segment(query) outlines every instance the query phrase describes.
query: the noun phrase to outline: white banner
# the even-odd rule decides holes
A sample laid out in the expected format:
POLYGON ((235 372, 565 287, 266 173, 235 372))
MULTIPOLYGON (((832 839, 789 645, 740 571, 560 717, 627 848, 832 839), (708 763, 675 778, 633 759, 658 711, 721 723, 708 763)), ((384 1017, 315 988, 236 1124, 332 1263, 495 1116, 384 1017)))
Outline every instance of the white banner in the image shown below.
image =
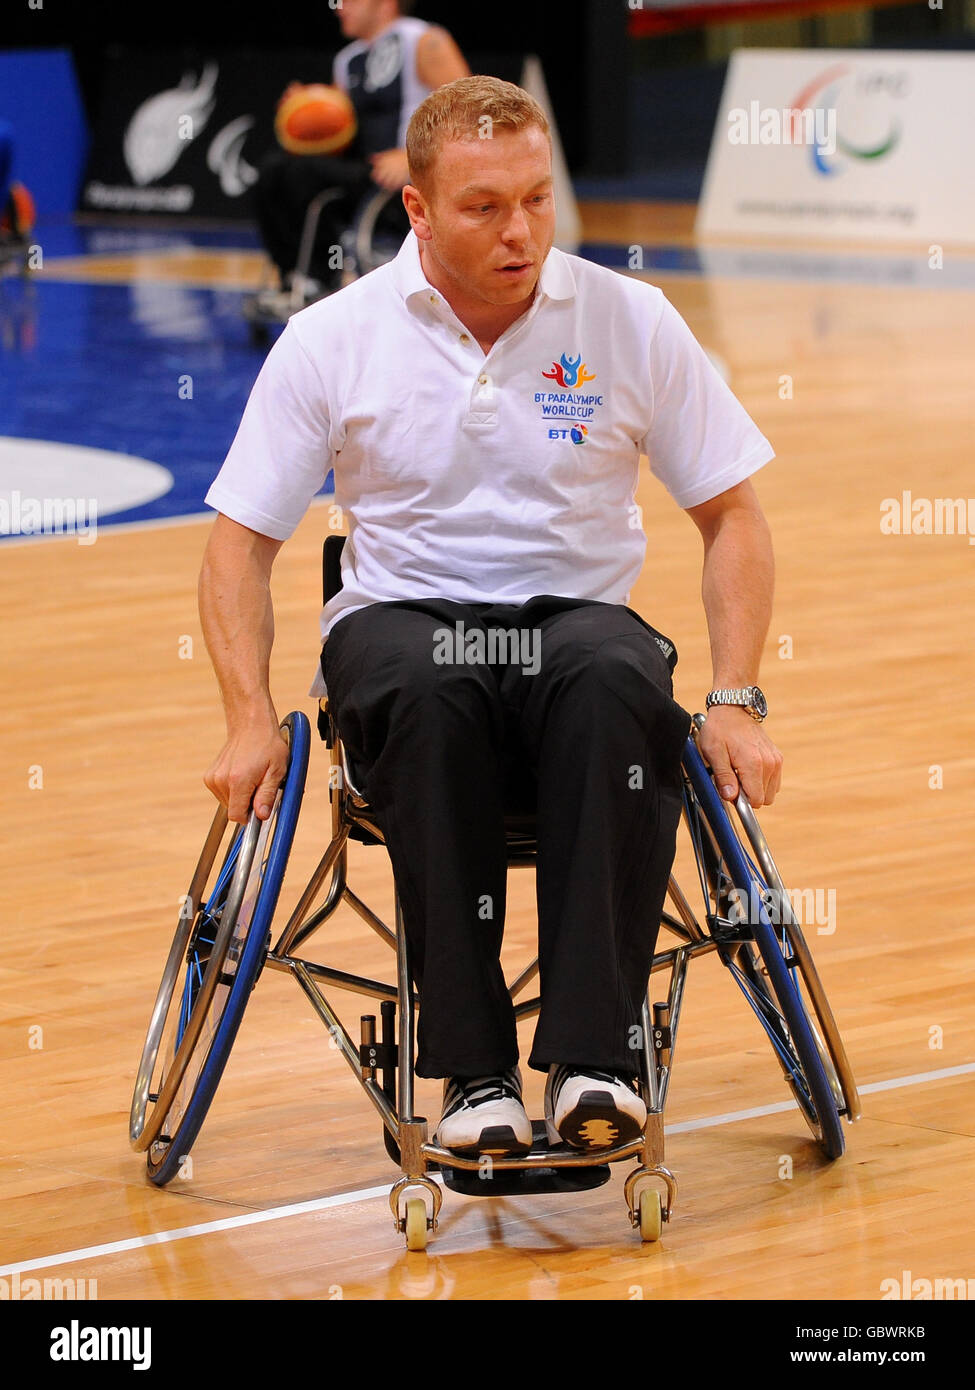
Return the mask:
POLYGON ((740 50, 732 56, 713 137, 696 226, 698 236, 746 235, 781 240, 821 238, 975 243, 975 55, 863 50, 740 50))

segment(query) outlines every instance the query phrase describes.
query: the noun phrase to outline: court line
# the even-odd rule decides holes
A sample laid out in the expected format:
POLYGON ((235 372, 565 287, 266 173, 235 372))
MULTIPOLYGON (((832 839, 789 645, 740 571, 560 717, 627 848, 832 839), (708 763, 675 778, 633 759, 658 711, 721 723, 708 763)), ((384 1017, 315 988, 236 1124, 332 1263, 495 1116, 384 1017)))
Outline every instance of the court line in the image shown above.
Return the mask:
MULTIPOLYGON (((689 1132, 749 1118, 765 1116, 798 1108, 794 1101, 786 1101, 762 1107, 693 1120, 665 1126, 665 1135, 689 1132)), ((857 1086, 860 1096, 952 1077, 975 1072, 975 1061, 955 1066, 857 1086)))
MULTIPOLYGON (((98 534, 121 534, 143 530, 159 529, 215 521, 218 514, 216 509, 201 512, 173 514, 169 516, 149 517, 134 521, 113 523, 110 519, 98 520, 97 525, 98 534)), ((5 533, 0 539, 0 556, 7 549, 34 544, 38 542, 77 541, 76 532, 40 532, 22 535, 5 533)), ((309 510, 326 504, 335 505, 335 496, 334 492, 315 495, 309 504, 309 510)))
MULTIPOLYGON (((263 1223, 301 1214, 349 1205, 382 1197, 388 1199, 391 1183, 358 1190, 164 1231, 23 1261, 0 1267, 0 1276, 52 1267, 194 1237, 263 1223)), ((665 1134, 672 1135, 736 1122, 745 1119, 767 1116, 798 1108, 795 1102, 788 1101, 665 1126, 665 1134)), ((974 1062, 867 1084, 858 1088, 861 1095, 896 1089, 975 1072, 974 1062)))

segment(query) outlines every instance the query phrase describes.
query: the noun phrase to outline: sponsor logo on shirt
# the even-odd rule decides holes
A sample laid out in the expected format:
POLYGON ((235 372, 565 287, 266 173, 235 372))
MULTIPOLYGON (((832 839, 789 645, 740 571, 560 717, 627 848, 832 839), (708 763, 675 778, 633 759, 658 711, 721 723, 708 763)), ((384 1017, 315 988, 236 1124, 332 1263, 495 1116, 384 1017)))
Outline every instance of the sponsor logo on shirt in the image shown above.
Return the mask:
POLYGON ((572 443, 577 445, 585 443, 589 432, 587 426, 583 424, 578 424, 567 428, 550 428, 548 434, 549 439, 569 439, 572 443))
POLYGON ((577 389, 586 383, 596 379, 596 373, 589 374, 587 370, 587 364, 583 363, 581 353, 573 358, 564 353, 560 357, 559 362, 553 362, 553 371, 542 371, 543 378, 556 381, 561 388, 577 389))

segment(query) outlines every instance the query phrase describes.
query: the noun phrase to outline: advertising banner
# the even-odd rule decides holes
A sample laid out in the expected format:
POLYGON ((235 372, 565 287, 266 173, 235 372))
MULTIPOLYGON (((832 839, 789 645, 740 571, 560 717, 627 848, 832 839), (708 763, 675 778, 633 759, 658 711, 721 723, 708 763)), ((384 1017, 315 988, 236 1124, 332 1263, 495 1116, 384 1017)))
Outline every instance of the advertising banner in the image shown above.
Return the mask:
POLYGON ((700 237, 751 236, 789 240, 804 238, 975 243, 975 149, 969 135, 975 124, 975 55, 834 49, 813 52, 789 50, 743 50, 732 55, 712 142, 695 229, 700 237))

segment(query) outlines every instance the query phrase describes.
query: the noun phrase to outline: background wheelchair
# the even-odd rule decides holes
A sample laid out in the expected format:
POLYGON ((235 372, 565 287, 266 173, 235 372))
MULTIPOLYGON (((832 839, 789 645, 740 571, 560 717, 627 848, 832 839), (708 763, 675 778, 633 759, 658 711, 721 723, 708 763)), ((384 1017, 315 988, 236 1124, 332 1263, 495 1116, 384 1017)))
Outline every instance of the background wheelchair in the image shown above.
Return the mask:
POLYGON ((7 274, 17 274, 25 278, 30 274, 31 237, 34 229, 35 211, 33 198, 26 186, 16 181, 11 183, 5 203, 0 205, 0 276, 7 274))
MULTIPOLYGON (((283 324, 289 316, 334 291, 323 291, 310 273, 323 210, 329 203, 345 196, 342 189, 325 189, 314 197, 308 206, 303 224, 298 256, 290 291, 268 295, 270 280, 245 299, 244 310, 254 344, 266 344, 273 326, 283 324)), ((356 210, 352 223, 342 237, 343 283, 347 283, 395 258, 409 229, 409 221, 402 203, 400 190, 391 191, 379 188, 365 197, 356 210)))
MULTIPOLYGON (((677 1180, 664 1163, 663 1113, 670 1081, 688 964, 699 955, 715 951, 741 990, 770 1041, 799 1109, 825 1155, 834 1160, 844 1152, 843 1117, 852 1122, 861 1114, 856 1086, 833 1016, 790 901, 755 815, 740 795, 733 816, 716 791, 696 741, 704 719, 697 714, 682 757, 683 819, 696 866, 698 913, 672 875, 661 925, 673 943, 655 954, 639 1039, 640 1085, 649 1115, 642 1137, 594 1152, 547 1146, 543 1121, 535 1122, 532 1152, 517 1158, 463 1159, 429 1141, 426 1120, 414 1112, 415 997, 399 896, 392 929, 347 886, 347 841, 381 844, 384 836, 357 784, 326 701, 322 700, 318 725, 330 751, 331 841, 273 947, 272 923, 301 805, 311 741, 309 720, 295 711, 280 725, 291 755, 269 820, 232 824, 221 806, 215 814, 184 903, 150 1020, 133 1096, 129 1136, 134 1149, 146 1152, 148 1177, 160 1187, 176 1176, 199 1132, 226 1063, 249 996, 264 967, 292 974, 380 1115, 387 1152, 403 1173, 389 1192, 392 1215, 410 1250, 422 1250, 436 1227, 444 1186, 472 1195, 488 1196, 594 1187, 608 1180, 612 1163, 634 1158, 637 1164, 623 1185, 630 1221, 645 1241, 657 1240, 676 1203, 677 1180), (395 984, 357 976, 307 959, 301 949, 344 902, 395 952, 395 984), (322 985, 380 1000, 379 1028, 375 1014, 362 1016, 358 1043, 339 1019, 322 985)), ((509 865, 529 865, 536 859, 535 824, 523 773, 513 765, 506 771, 511 790, 505 824, 509 865)), ((322 555, 325 601, 340 589, 341 536, 327 538, 322 555)), ((536 959, 509 986, 513 1000, 522 994, 538 972, 536 959)), ((514 1005, 518 1019, 537 1015, 540 1001, 532 997, 514 1005)))

